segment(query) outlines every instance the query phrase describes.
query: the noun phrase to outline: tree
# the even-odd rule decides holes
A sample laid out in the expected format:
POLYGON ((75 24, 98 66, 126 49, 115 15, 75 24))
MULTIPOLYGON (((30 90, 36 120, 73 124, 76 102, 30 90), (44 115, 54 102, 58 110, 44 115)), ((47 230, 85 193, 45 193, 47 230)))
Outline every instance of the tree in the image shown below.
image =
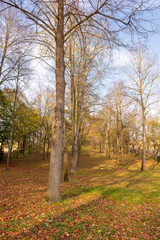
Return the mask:
POLYGON ((66 41, 68 40, 71 34, 77 30, 81 25, 81 29, 83 32, 83 24, 90 25, 92 29, 96 28, 109 43, 121 45, 121 36, 120 32, 124 31, 137 32, 144 32, 141 24, 142 22, 142 17, 141 12, 144 11, 146 12, 149 6, 148 1, 138 0, 131 1, 127 0, 121 1, 120 3, 112 0, 96 1, 84 1, 80 2, 59 0, 55 2, 51 1, 33 0, 20 1, 12 0, 0 0, 2 7, 6 4, 23 12, 26 16, 29 19, 39 27, 40 31, 44 30, 53 40, 54 37, 56 44, 55 48, 56 56, 56 68, 55 72, 56 76, 56 96, 55 119, 52 130, 51 153, 50 162, 49 181, 47 194, 49 201, 56 201, 60 200, 60 182, 61 164, 62 154, 63 132, 65 96, 65 77, 64 46, 66 41), (71 19, 75 19, 74 23, 70 27, 67 23, 71 19))
POLYGON ((149 117, 151 118, 147 119, 146 123, 147 127, 146 139, 150 148, 154 147, 154 150, 157 150, 160 136, 160 122, 158 117, 149 117))
POLYGON ((1 26, 0 35, 1 33, 0 42, 0 85, 4 85, 6 82, 9 83, 13 80, 12 76, 14 73, 17 64, 20 59, 24 53, 24 52, 28 47, 28 43, 24 40, 28 33, 28 27, 21 24, 22 20, 20 16, 15 9, 9 8, 5 11, 0 13, 1 26))
POLYGON ((3 91, 0 90, 0 142, 1 146, 0 153, 0 159, 1 161, 4 153, 3 151, 4 145, 4 144, 8 142, 9 137, 10 133, 11 125, 12 107, 11 102, 5 95, 3 91))
POLYGON ((155 98, 154 98, 156 86, 157 79, 159 78, 159 72, 155 67, 154 63, 153 58, 146 54, 140 49, 138 49, 134 55, 133 53, 131 60, 131 64, 127 71, 125 71, 125 72, 129 79, 129 83, 128 83, 127 87, 129 91, 129 94, 135 102, 139 104, 141 110, 142 128, 142 133, 143 153, 141 171, 145 170, 145 166, 146 144, 146 116, 149 110, 150 110, 150 106, 154 104, 155 102, 155 98))
POLYGON ((100 38, 91 38, 88 34, 89 31, 87 27, 85 28, 86 32, 82 35, 83 34, 79 31, 77 36, 73 35, 70 39, 69 44, 69 51, 68 56, 69 54, 67 65, 67 74, 66 78, 69 83, 69 87, 70 99, 67 99, 69 103, 68 106, 70 110, 70 117, 71 121, 70 122, 72 130, 72 165, 71 173, 74 175, 77 167, 78 161, 78 157, 81 144, 80 143, 80 136, 82 128, 83 123, 87 117, 90 110, 90 107, 94 105, 97 99, 95 100, 96 95, 95 90, 102 77, 104 70, 103 61, 100 56, 106 49, 104 49, 104 44, 100 38))

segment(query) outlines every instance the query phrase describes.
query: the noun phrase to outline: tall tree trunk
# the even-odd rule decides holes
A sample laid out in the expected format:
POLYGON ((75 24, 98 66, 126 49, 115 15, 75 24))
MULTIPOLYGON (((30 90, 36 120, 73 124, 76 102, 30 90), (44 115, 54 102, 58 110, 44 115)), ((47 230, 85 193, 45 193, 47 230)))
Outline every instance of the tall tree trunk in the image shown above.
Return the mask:
POLYGON ((32 138, 33 136, 32 141, 32 156, 34 154, 35 142, 35 137, 33 132, 33 134, 32 138))
POLYGON ((39 140, 38 153, 40 157, 41 154, 41 149, 42 135, 42 127, 40 123, 40 131, 39 136, 39 140))
POLYGON ((46 133, 44 137, 43 148, 43 155, 42 160, 45 160, 45 152, 46 140, 46 133))
POLYGON ((2 71, 3 67, 7 52, 8 48, 9 32, 10 34, 9 25, 9 19, 8 21, 9 17, 7 20, 7 26, 5 40, 5 45, 4 46, 2 55, 1 59, 0 63, 1 61, 0 66, 0 83, 1 81, 2 71))
POLYGON ((29 144, 28 142, 29 148, 29 156, 31 153, 31 134, 29 137, 29 144))
POLYGON ((64 100, 65 92, 65 83, 64 74, 65 70, 64 59, 64 2, 63 0, 59 0, 58 3, 58 11, 57 24, 56 47, 56 99, 55 116, 55 120, 52 128, 51 149, 50 163, 49 176, 48 188, 47 193, 47 197, 49 201, 58 201, 61 199, 60 190, 60 185, 61 167, 62 153, 63 135, 64 113, 64 106, 65 98, 64 100))
POLYGON ((116 161, 118 162, 119 148, 119 134, 118 132, 117 140, 117 144, 116 157, 116 161))
POLYGON ((111 109, 109 109, 109 115, 108 128, 108 145, 107 154, 108 152, 107 158, 110 160, 111 155, 110 157, 111 151, 111 109))
POLYGON ((77 122, 77 126, 75 139, 74 146, 74 151, 72 159, 72 167, 71 174, 74 175, 75 175, 75 171, 77 167, 78 159, 78 142, 80 129, 81 119, 81 105, 80 108, 79 113, 77 117, 78 117, 77 122))
POLYGON ((102 153, 102 149, 101 145, 102 147, 101 142, 99 146, 100 148, 100 153, 102 153))
POLYGON ((18 160, 19 154, 19 140, 18 142, 17 151, 16 157, 18 160))
POLYGON ((1 161, 3 157, 3 152, 4 154, 3 149, 3 141, 2 139, 1 143, 0 156, 0 161, 1 161))
POLYGON ((142 135, 143 149, 142 163, 141 167, 141 171, 144 171, 145 169, 145 162, 146 148, 146 143, 145 128, 145 117, 143 109, 142 112, 142 119, 143 123, 142 124, 142 135))
POLYGON ((49 153, 50 141, 50 136, 48 136, 48 140, 47 153, 47 158, 49 158, 49 153))
POLYGON ((26 142, 26 136, 24 136, 23 140, 22 151, 24 157, 25 154, 26 142))
POLYGON ((67 138, 65 128, 64 126, 64 149, 63 153, 64 167, 64 181, 67 182, 69 181, 69 172, 68 157, 68 149, 67 138))
POLYGON ((15 96, 14 98, 13 109, 12 116, 11 129, 9 143, 8 149, 7 160, 6 170, 9 170, 9 162, 11 154, 12 145, 13 137, 14 126, 15 120, 15 115, 17 100, 18 91, 19 83, 20 66, 20 62, 18 62, 18 70, 16 82, 15 96))
POLYGON ((71 83, 71 111, 72 127, 72 158, 73 156, 74 150, 75 134, 75 116, 76 100, 75 85, 74 66, 74 52, 73 54, 74 49, 74 45, 72 41, 70 39, 70 67, 71 83))
POLYGON ((123 138, 123 131, 122 129, 121 136, 121 164, 122 166, 124 162, 123 155, 124 151, 123 138))

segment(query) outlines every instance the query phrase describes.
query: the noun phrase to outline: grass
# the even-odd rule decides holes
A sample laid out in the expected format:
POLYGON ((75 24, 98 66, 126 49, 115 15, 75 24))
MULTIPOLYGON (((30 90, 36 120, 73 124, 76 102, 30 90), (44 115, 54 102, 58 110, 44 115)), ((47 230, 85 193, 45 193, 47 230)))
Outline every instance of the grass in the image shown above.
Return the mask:
POLYGON ((160 165, 155 162, 153 158, 146 161, 146 171, 141 173, 140 168, 141 161, 138 157, 125 155, 123 167, 114 159, 108 160, 101 154, 94 151, 89 153, 85 152, 81 155, 78 171, 77 170, 75 177, 70 176, 70 181, 66 183, 63 182, 63 170, 61 185, 62 201, 50 204, 46 200, 46 192, 47 188, 49 160, 42 161, 36 157, 17 160, 12 160, 11 168, 7 173, 4 165, 0 165, 0 239, 80 239, 156 239, 160 239, 160 165))

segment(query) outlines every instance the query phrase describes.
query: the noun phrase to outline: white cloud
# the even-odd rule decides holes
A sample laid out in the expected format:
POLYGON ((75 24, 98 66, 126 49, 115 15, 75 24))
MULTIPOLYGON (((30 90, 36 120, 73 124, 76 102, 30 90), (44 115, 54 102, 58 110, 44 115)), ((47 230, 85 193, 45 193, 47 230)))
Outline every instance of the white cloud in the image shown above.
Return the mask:
POLYGON ((130 60, 130 55, 129 51, 122 49, 124 50, 119 50, 115 49, 114 51, 113 49, 113 63, 114 67, 123 67, 129 64, 130 60))

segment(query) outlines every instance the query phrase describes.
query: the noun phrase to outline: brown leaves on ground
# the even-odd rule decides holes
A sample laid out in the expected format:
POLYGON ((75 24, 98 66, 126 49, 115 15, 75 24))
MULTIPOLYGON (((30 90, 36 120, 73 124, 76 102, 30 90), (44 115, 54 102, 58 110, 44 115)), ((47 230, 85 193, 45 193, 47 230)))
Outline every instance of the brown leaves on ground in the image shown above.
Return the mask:
POLYGON ((62 201, 58 203, 48 203, 46 200, 46 195, 48 176, 48 161, 27 160, 15 160, 7 173, 5 167, 1 164, 0 177, 0 239, 77 239, 156 239, 160 239, 160 166, 155 164, 154 160, 147 160, 147 171, 142 174, 139 170, 140 161, 132 156, 125 156, 126 161, 123 167, 114 160, 108 160, 103 156, 94 153, 93 155, 84 154, 81 156, 79 170, 75 177, 70 176, 70 182, 61 184, 62 201))

